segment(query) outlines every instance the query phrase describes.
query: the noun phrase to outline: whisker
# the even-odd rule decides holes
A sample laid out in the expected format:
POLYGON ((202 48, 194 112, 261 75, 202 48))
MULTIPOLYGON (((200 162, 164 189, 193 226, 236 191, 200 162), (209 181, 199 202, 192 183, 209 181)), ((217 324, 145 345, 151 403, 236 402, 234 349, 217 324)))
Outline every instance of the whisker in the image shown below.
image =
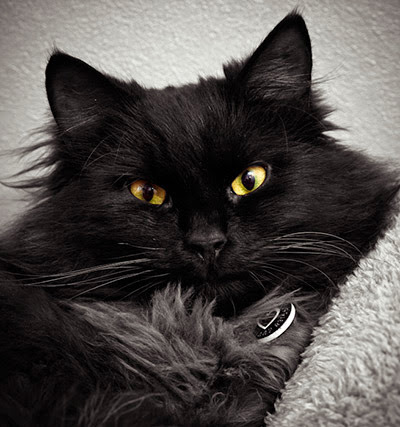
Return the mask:
POLYGON ((281 248, 286 248, 284 247, 293 248, 291 247, 298 248, 306 247, 312 248, 325 249, 327 248, 334 251, 342 254, 349 258, 354 259, 351 254, 341 247, 330 242, 322 240, 309 239, 299 238, 293 238, 289 238, 291 239, 286 238, 278 240, 279 245, 275 244, 267 246, 272 249, 281 248), (282 242, 285 245, 281 246, 282 242))
POLYGON ((279 236, 273 240, 279 240, 283 238, 294 236, 315 235, 330 237, 336 240, 342 241, 350 246, 355 250, 361 255, 362 255, 362 253, 358 247, 351 242, 339 236, 330 233, 322 232, 308 231, 305 231, 301 232, 297 232, 289 233, 285 235, 279 236))
POLYGON ((233 316, 236 317, 237 313, 236 305, 235 304, 232 297, 230 295, 229 300, 232 306, 233 312, 233 316))
POLYGON ((153 270, 144 270, 137 273, 133 274, 124 275, 112 280, 108 281, 104 283, 100 283, 100 284, 92 288, 84 290, 85 291, 80 292, 72 297, 70 299, 74 299, 78 297, 94 291, 101 288, 113 283, 123 280, 135 277, 140 276, 148 272, 150 272, 153 270))
POLYGON ((254 272, 250 271, 249 272, 250 275, 256 283, 261 287, 264 292, 266 292, 266 288, 260 279, 254 272))
MULTIPOLYGON (((326 251, 310 250, 310 248, 306 251, 296 247, 289 247, 289 249, 295 249, 292 251, 288 250, 282 250, 278 249, 280 254, 281 253, 287 254, 308 255, 330 255, 339 257, 344 258, 349 258, 349 257, 343 255, 343 254, 332 251, 326 251), (296 249, 298 249, 296 252, 295 248, 296 249)), ((356 261, 352 258, 350 258, 354 261, 356 261)))
POLYGON ((295 259, 288 258, 277 258, 275 259, 270 259, 267 261, 271 262, 275 262, 282 261, 299 263, 303 265, 305 265, 317 271, 322 274, 325 278, 327 278, 330 283, 335 287, 336 287, 336 285, 334 281, 324 272, 315 266, 309 263, 295 259))
POLYGON ((337 249, 342 250, 344 249, 337 245, 341 243, 343 244, 347 242, 339 241, 334 241, 338 244, 333 244, 334 240, 324 240, 311 238, 299 237, 292 236, 290 237, 285 237, 273 239, 273 242, 279 242, 279 243, 283 241, 285 243, 295 243, 303 245, 308 245, 319 244, 325 246, 330 246, 337 249))
POLYGON ((139 249, 151 250, 160 251, 165 251, 166 249, 167 248, 155 247, 149 247, 145 246, 135 245, 131 243, 125 242, 119 242, 118 244, 120 245, 124 245, 139 249))
POLYGON ((109 136, 107 136, 104 138, 96 145, 87 158, 82 168, 81 169, 80 174, 82 174, 85 169, 90 166, 90 165, 106 155, 109 154, 108 152, 97 157, 95 160, 91 161, 91 159, 94 154, 99 148, 100 146, 106 142, 109 138, 109 136))
POLYGON ((124 255, 112 257, 109 258, 113 260, 134 259, 133 256, 142 256, 144 257, 149 256, 154 256, 154 251, 153 253, 147 250, 146 252, 146 250, 141 252, 136 252, 133 254, 131 253, 124 255))
MULTIPOLYGON (((283 281, 281 282, 287 281, 289 276, 298 282, 301 282, 310 287, 314 289, 315 289, 313 286, 302 278, 295 275, 286 271, 275 266, 268 264, 268 263, 264 265, 269 269, 271 269, 286 276, 288 276, 284 279, 279 279, 283 281)), ((259 269, 264 272, 268 272, 270 274, 269 270, 263 269, 259 269)))
MULTIPOLYGON (((75 286, 89 283, 93 282, 97 282, 105 278, 121 275, 120 269, 116 269, 119 271, 113 271, 109 273, 98 276, 90 277, 89 278, 73 282, 61 283, 52 283, 55 281, 60 281, 66 278, 61 278, 46 280, 45 281, 29 283, 28 286, 37 287, 50 287, 48 288, 57 287, 62 287, 75 286)), ((125 267, 121 269, 123 269, 125 273, 131 271, 140 270, 140 267, 133 268, 133 267, 129 268, 125 267)))
MULTIPOLYGON (((265 273, 267 273, 271 276, 275 278, 279 281, 282 281, 282 278, 271 272, 267 270, 261 270, 265 273)), ((256 274, 253 272, 248 272, 251 273, 256 274)))
POLYGON ((130 283, 123 286, 119 288, 117 292, 119 292, 123 290, 124 289, 136 284, 144 281, 145 280, 150 280, 156 278, 169 276, 171 274, 169 273, 162 273, 157 275, 145 276, 145 277, 138 280, 133 283, 130 283))
MULTIPOLYGON (((317 247, 322 246, 322 248, 326 247, 331 248, 336 252, 337 251, 342 254, 343 254, 344 257, 349 259, 353 261, 353 262, 357 262, 355 258, 348 252, 344 249, 339 247, 339 246, 332 244, 334 243, 330 243, 323 241, 315 241, 314 245, 317 247)), ((313 248, 312 244, 311 247, 312 248, 313 248)))
POLYGON ((162 280, 160 281, 155 282, 148 284, 146 284, 134 290, 123 297, 122 299, 125 299, 135 294, 140 295, 140 294, 153 288, 159 284, 164 283, 164 281, 162 280))
MULTIPOLYGON (((49 274, 45 276, 51 279, 47 279, 41 282, 33 282, 37 284, 40 283, 47 283, 60 280, 65 280, 69 278, 76 277, 82 275, 104 271, 110 270, 121 269, 128 269, 134 266, 134 265, 151 261, 151 259, 147 258, 140 259, 136 259, 106 264, 82 269, 74 270, 67 272, 49 274)), ((26 276, 26 280, 30 277, 36 277, 34 276, 26 276)))

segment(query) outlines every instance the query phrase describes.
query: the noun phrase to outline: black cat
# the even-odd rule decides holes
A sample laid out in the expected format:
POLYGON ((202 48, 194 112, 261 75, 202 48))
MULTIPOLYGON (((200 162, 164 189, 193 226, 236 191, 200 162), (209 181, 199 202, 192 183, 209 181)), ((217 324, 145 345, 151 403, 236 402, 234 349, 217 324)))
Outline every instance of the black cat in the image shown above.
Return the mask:
MULTIPOLYGON (((138 320, 140 307, 147 307, 153 291, 178 284, 184 290, 190 288, 192 297, 185 296, 187 322, 196 311, 199 296, 204 301, 216 300, 213 314, 232 321, 247 307, 273 293, 278 302, 295 290, 299 316, 287 350, 296 350, 271 379, 280 386, 297 365, 299 354, 309 339, 310 328, 326 310, 339 285, 376 242, 387 226, 399 184, 394 173, 339 144, 325 133, 335 128, 326 118, 329 112, 311 84, 311 45, 305 23, 296 12, 286 16, 248 59, 224 66, 225 77, 202 79, 196 84, 159 90, 142 88, 134 81, 126 83, 105 75, 81 61, 60 52, 53 53, 46 70, 46 89, 55 124, 49 129, 50 138, 38 147, 48 146, 48 156, 34 167, 49 167, 46 175, 21 186, 37 189, 37 202, 12 229, 6 231, 0 243, 1 290, 1 394, 4 420, 11 425, 101 425, 116 425, 224 425, 258 425, 264 409, 272 410, 278 385, 257 404, 257 416, 248 414, 247 421, 230 421, 221 402, 218 416, 207 418, 210 408, 193 391, 191 402, 167 404, 163 393, 180 395, 185 385, 172 389, 151 366, 151 351, 144 352, 150 359, 129 364, 127 360, 140 352, 130 340, 135 333, 135 323, 126 320, 131 314, 144 331, 144 320, 138 320), (126 393, 139 397, 153 395, 126 415, 122 408, 110 410, 113 395, 126 393)), ((219 382, 212 379, 212 393, 228 393, 222 374, 219 382)), ((245 382, 236 393, 247 394, 245 382)), ((203 382, 203 374, 196 373, 196 381, 203 382)), ((211 383, 209 376, 202 384, 211 383)))

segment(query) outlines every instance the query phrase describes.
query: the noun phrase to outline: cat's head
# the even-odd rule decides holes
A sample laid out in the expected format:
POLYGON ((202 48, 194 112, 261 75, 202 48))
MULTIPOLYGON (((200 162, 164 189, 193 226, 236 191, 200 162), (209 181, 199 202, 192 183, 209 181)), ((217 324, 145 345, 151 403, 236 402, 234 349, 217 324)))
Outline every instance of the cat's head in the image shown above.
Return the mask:
POLYGON ((102 265, 114 261, 115 269, 102 271, 104 286, 82 286, 76 294, 95 295, 97 291, 135 296, 143 291, 172 282, 194 287, 204 294, 243 307, 274 287, 285 283, 289 287, 325 287, 340 280, 355 264, 359 251, 365 251, 374 239, 384 218, 381 208, 391 196, 379 169, 366 159, 339 146, 323 133, 332 126, 325 120, 327 110, 320 105, 311 85, 312 60, 310 39, 303 19, 294 12, 283 20, 248 59, 225 66, 225 77, 202 79, 196 84, 161 89, 143 89, 135 82, 122 82, 101 73, 79 60, 61 53, 52 55, 46 71, 46 85, 50 106, 56 122, 51 159, 54 169, 47 182, 49 215, 55 241, 66 246, 59 256, 72 258, 70 265, 102 265))

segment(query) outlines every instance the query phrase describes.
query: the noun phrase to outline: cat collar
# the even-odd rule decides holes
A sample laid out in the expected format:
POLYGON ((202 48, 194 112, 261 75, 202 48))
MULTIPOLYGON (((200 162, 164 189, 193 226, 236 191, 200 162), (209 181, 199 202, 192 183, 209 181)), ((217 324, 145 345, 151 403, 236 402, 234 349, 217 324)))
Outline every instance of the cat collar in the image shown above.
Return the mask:
POLYGON ((256 338, 261 342, 269 342, 277 338, 283 334, 290 326, 294 322, 296 311, 295 306, 291 303, 281 307, 277 309, 269 316, 265 318, 258 320, 257 325, 254 331, 256 338))

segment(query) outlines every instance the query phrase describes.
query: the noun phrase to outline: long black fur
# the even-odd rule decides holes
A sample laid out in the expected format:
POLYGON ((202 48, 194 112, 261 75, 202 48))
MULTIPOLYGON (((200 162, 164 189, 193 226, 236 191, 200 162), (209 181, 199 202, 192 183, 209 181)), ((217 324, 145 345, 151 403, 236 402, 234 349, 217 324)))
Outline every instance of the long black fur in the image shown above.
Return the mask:
POLYGON ((339 286, 387 228, 400 182, 387 168, 337 143, 325 133, 335 128, 326 118, 329 113, 311 83, 311 44, 303 19, 295 12, 285 18, 247 60, 226 65, 224 78, 201 79, 197 84, 154 90, 105 76, 83 62, 57 51, 51 56, 46 72, 46 88, 55 123, 48 128, 49 139, 34 148, 47 148, 47 156, 32 168, 47 168, 47 173, 20 186, 37 190, 35 205, 11 228, 5 232, 0 243, 1 399, 3 419, 11 425, 89 425, 259 425, 266 410, 272 411, 275 398, 298 363, 300 354, 309 341, 311 328, 328 307, 339 286), (255 318, 288 301, 296 303, 299 315, 294 326, 272 346, 260 346, 250 334, 255 318), (231 183, 240 172, 254 164, 264 166, 269 173, 265 183, 253 193, 240 197, 232 192, 231 183), (164 187, 168 195, 165 203, 159 207, 137 200, 127 189, 138 178, 164 187), (191 242, 194 234, 207 240, 218 233, 225 243, 217 258, 206 263, 191 242))

